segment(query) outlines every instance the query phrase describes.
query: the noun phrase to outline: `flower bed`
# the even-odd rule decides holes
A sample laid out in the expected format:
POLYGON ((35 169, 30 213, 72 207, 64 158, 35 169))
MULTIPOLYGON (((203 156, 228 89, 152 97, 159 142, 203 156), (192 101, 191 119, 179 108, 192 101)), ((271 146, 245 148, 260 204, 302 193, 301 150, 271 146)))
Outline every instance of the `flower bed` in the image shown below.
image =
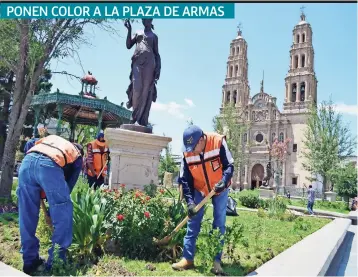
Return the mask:
MULTIPOLYGON (((182 243, 185 232, 185 227, 176 235, 168 246, 161 248, 154 245, 152 237, 161 238, 170 233, 173 229, 186 215, 185 204, 175 198, 171 201, 166 200, 163 189, 147 188, 146 193, 137 191, 127 191, 124 185, 118 190, 91 191, 81 179, 71 195, 74 205, 74 226, 73 243, 70 249, 69 257, 70 265, 64 265, 56 261, 52 273, 39 272, 39 275, 91 275, 95 276, 122 275, 209 275, 213 255, 221 247, 217 242, 220 235, 216 232, 210 233, 212 221, 212 207, 207 207, 201 232, 198 239, 197 246, 196 262, 197 268, 188 272, 176 272, 171 269, 171 263, 181 257, 182 243)), ((261 210, 257 213, 249 212, 239 212, 240 217, 228 217, 223 259, 224 263, 224 269, 231 275, 245 275, 311 233, 317 230, 330 221, 325 219, 309 218, 283 217, 277 218, 268 212, 261 210)), ((21 260, 18 225, 16 215, 9 216, 5 214, 0 216, 0 260, 21 270, 22 264, 21 260)), ((51 234, 45 224, 42 212, 37 233, 41 243, 41 254, 46 256, 51 234)), ((273 211, 282 209, 281 205, 271 204, 273 211)))

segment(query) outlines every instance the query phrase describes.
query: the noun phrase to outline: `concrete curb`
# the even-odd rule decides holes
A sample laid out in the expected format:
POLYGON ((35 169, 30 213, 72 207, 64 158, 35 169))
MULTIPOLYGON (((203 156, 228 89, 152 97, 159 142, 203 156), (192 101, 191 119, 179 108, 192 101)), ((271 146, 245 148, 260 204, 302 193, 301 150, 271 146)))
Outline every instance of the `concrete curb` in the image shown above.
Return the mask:
POLYGON ((333 259, 344 239, 347 231, 352 222, 349 219, 337 218, 319 230, 300 241, 261 266, 246 276, 324 276, 326 273, 333 259))
POLYGON ((358 211, 351 211, 348 216, 351 221, 352 221, 352 225, 357 225, 357 223, 358 211))
POLYGON ((2 262, 0 262, 0 276, 30 276, 23 272, 16 269, 2 262))
MULTIPOLYGON (((322 210, 318 210, 314 209, 314 211, 313 211, 315 215, 334 216, 332 217, 343 218, 347 218, 349 217, 348 214, 344 214, 335 212, 326 211, 322 210)), ((289 209, 298 211, 303 212, 307 211, 307 208, 295 206, 289 205, 286 207, 289 209)))

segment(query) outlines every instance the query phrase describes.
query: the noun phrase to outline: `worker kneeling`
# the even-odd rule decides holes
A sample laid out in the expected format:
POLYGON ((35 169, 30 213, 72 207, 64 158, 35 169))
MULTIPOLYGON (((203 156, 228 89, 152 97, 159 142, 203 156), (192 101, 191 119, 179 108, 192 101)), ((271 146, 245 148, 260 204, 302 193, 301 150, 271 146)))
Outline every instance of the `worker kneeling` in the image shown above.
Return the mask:
POLYGON ((49 250, 49 257, 47 263, 47 269, 51 268, 53 257, 53 253, 55 244, 60 245, 59 255, 64 261, 67 248, 71 245, 72 241, 73 207, 70 194, 81 172, 82 164, 83 149, 80 145, 70 142, 58 136, 51 135, 36 141, 35 145, 27 153, 20 168, 18 177, 19 183, 17 191, 19 211, 19 222, 21 241, 23 252, 23 270, 26 274, 30 274, 34 272, 42 265, 44 265, 44 261, 39 255, 39 241, 35 235, 39 218, 40 200, 40 190, 44 191, 48 200, 52 223, 54 230, 52 237, 52 246, 49 250))
MULTIPOLYGON (((194 267, 194 258, 197 238, 200 231, 201 224, 204 214, 204 209, 202 208, 195 214, 195 206, 198 204, 214 189, 217 194, 212 197, 213 209, 213 229, 219 229, 221 234, 224 235, 226 228, 226 210, 228 199, 228 191, 227 189, 230 184, 234 169, 233 163, 234 161, 226 143, 225 137, 215 133, 204 133, 198 126, 190 125, 184 132, 183 139, 185 150, 180 172, 179 181, 183 188, 183 193, 188 206, 188 214, 190 218, 187 225, 187 230, 184 242, 183 259, 177 263, 173 264, 172 268, 176 270, 186 270, 194 267)), ((221 267, 221 261, 222 251, 214 258, 212 273, 217 274, 222 274, 224 273, 221 267)), ((221 241, 222 245, 225 242, 221 241)))

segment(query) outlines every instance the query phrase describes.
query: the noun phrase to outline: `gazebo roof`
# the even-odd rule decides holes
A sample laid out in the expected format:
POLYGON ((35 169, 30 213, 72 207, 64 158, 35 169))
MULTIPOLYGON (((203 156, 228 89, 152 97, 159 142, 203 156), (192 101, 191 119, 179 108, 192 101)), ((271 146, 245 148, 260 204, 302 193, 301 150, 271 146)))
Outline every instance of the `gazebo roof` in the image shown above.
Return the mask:
POLYGON ((93 99, 80 95, 64 94, 66 93, 54 92, 56 93, 40 94, 33 96, 31 104, 31 108, 33 109, 37 107, 45 108, 52 113, 54 118, 58 117, 58 106, 62 104, 63 110, 62 119, 69 122, 75 118, 76 124, 93 125, 97 125, 98 117, 95 111, 102 111, 102 122, 106 125, 110 124, 119 125, 123 123, 127 123, 130 119, 131 115, 131 111, 121 106, 116 105, 107 100, 106 97, 103 99, 93 99))

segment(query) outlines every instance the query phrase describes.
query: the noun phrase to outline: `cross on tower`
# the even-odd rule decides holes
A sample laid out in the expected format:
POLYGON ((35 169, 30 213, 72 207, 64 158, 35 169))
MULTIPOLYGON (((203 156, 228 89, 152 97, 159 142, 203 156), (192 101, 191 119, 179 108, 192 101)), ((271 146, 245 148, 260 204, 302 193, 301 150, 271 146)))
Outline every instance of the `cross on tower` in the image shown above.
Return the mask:
POLYGON ((242 24, 240 21, 238 25, 237 24, 238 31, 238 35, 241 35, 242 31, 242 24))
POLYGON ((300 11, 301 9, 301 20, 304 21, 305 19, 305 15, 304 10, 306 7, 305 6, 301 6, 300 11))

